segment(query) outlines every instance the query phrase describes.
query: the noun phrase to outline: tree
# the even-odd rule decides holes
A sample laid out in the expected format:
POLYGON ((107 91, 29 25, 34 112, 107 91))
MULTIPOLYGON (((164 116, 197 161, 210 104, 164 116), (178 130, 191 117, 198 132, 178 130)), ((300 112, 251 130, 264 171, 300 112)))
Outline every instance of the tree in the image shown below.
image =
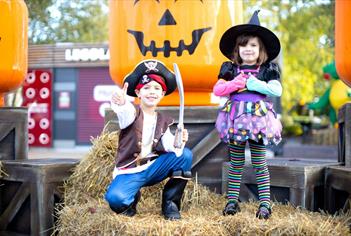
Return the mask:
POLYGON ((28 0, 26 1, 28 8, 30 20, 29 31, 29 41, 36 44, 45 43, 68 42, 106 42, 108 38, 108 13, 107 0, 91 0, 87 1, 77 0, 58 0, 54 1, 50 0, 28 0))
POLYGON ((282 100, 283 110, 288 111, 303 98, 305 102, 312 101, 315 96, 320 96, 325 90, 329 83, 322 78, 322 67, 326 64, 330 63, 334 56, 334 1, 320 1, 320 2, 301 0, 285 1, 276 0, 274 1, 263 1, 257 2, 249 1, 245 1, 246 11, 252 13, 254 9, 268 9, 260 14, 260 18, 262 25, 266 26, 277 34, 281 41, 282 47, 282 61, 283 77, 282 82, 284 89, 282 100))
POLYGON ((53 38, 52 31, 50 24, 50 14, 49 7, 53 4, 53 0, 26 0, 25 2, 27 6, 28 10, 29 22, 29 31, 28 33, 29 43, 33 43, 38 42, 46 43, 53 42, 49 39, 53 38))

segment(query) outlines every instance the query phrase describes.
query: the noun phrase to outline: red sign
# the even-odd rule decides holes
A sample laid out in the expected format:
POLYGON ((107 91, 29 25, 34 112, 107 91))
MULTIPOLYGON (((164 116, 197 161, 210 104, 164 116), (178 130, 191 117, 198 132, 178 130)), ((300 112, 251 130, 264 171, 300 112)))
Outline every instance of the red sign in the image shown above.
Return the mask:
POLYGON ((22 92, 23 98, 23 106, 28 107, 28 140, 29 146, 46 147, 52 147, 52 75, 51 71, 37 70, 29 70, 24 83, 22 92))

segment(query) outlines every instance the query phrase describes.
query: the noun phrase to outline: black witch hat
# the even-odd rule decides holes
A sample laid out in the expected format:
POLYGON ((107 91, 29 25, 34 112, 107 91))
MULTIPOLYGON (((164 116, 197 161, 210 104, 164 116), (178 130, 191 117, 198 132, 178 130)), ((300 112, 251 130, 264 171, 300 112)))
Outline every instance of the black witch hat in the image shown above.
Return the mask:
POLYGON ((128 82, 128 85, 127 94, 134 97, 138 97, 137 96, 135 92, 136 87, 142 79, 144 75, 153 74, 160 75, 163 79, 167 88, 165 95, 167 95, 171 93, 175 90, 177 86, 175 76, 175 74, 171 71, 160 61, 152 59, 148 59, 150 60, 145 60, 140 62, 134 69, 133 71, 124 78, 124 83, 128 82))
POLYGON ((247 34, 257 36, 261 39, 266 49, 268 57, 268 61, 271 61, 277 57, 280 51, 281 45, 280 47, 280 42, 277 36, 273 32, 266 28, 261 26, 258 16, 259 10, 256 10, 248 23, 234 26, 228 29, 222 36, 220 42, 220 49, 223 54, 224 55, 231 60, 233 52, 237 37, 243 34, 247 34))

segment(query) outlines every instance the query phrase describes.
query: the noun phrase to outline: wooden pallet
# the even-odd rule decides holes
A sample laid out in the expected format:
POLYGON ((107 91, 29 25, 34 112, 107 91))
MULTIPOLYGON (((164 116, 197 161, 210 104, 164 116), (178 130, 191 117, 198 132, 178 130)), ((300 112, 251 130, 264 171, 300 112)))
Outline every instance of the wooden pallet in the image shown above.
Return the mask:
POLYGON ((0 161, 3 160, 28 159, 28 115, 27 108, 20 108, 4 107, 0 109, 0 161))
MULTIPOLYGON (((288 202, 296 206, 300 206, 309 210, 318 210, 318 208, 324 208, 324 188, 325 168, 334 165, 339 165, 339 163, 335 161, 315 160, 298 158, 294 159, 290 158, 275 158, 267 160, 271 181, 271 199, 275 201, 286 203, 288 202)), ((251 199, 258 200, 258 196, 255 172, 251 164, 246 162, 241 184, 240 197, 240 201, 247 201, 251 199)), ((222 192, 227 193, 228 170, 229 164, 228 162, 223 165, 222 179, 223 177, 222 188, 222 192)))
POLYGON ((329 213, 333 214, 337 211, 341 210, 345 212, 351 209, 351 168, 346 167, 342 166, 338 166, 336 167, 330 167, 326 168, 325 187, 326 187, 325 198, 325 203, 326 209, 329 213))
POLYGON ((343 105, 339 111, 338 115, 339 133, 338 154, 338 161, 344 163, 346 167, 351 167, 351 103, 346 103, 348 104, 343 105))
POLYGON ((72 169, 79 161, 79 159, 31 159, 29 160, 6 160, 2 161, 3 169, 8 175, 0 179, 0 235, 5 235, 5 233, 11 235, 17 234, 34 235, 50 235, 54 224, 54 207, 61 199, 61 192, 60 187, 63 183, 72 173, 72 169))

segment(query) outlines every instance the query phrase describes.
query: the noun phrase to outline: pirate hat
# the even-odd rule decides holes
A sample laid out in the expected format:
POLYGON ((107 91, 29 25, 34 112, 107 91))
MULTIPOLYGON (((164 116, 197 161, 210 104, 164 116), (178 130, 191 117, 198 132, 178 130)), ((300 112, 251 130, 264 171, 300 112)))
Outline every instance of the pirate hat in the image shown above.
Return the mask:
POLYGON ((175 74, 171 71, 160 61, 153 59, 149 59, 140 62, 134 69, 133 71, 124 78, 124 83, 128 82, 127 94, 134 97, 137 97, 135 90, 138 84, 145 83, 145 79, 151 79, 146 75, 155 74, 161 76, 167 89, 165 95, 167 95, 171 93, 175 90, 177 86, 175 76, 175 74))
POLYGON ((232 59, 232 55, 236 41, 239 35, 245 34, 254 35, 259 37, 262 41, 265 46, 267 53, 268 57, 268 61, 271 61, 277 57, 280 51, 281 45, 280 47, 280 42, 277 36, 273 32, 268 29, 264 27, 260 26, 260 22, 258 16, 259 10, 256 10, 250 20, 249 23, 245 24, 237 25, 230 28, 222 35, 220 42, 220 49, 222 54, 231 60, 232 59))

